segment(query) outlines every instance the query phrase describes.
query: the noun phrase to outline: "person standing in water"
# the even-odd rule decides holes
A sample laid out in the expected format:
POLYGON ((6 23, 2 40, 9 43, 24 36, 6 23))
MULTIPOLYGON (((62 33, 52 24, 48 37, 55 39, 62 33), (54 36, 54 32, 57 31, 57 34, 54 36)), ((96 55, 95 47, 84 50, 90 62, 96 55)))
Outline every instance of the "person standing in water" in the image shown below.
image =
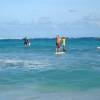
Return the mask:
POLYGON ((64 53, 66 51, 65 47, 66 43, 66 40, 64 36, 62 36, 61 41, 62 46, 64 53))
POLYGON ((30 42, 27 38, 26 36, 24 39, 24 45, 25 47, 29 47, 30 46, 30 42))
POLYGON ((61 40, 59 35, 57 35, 56 40, 56 52, 60 52, 60 42, 61 40))

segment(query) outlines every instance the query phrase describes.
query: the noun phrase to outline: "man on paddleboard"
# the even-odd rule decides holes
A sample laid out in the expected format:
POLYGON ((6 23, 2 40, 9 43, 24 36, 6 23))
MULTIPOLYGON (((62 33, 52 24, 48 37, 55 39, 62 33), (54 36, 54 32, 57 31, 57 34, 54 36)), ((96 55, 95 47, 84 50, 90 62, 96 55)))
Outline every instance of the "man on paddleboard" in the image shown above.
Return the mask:
POLYGON ((30 46, 30 42, 27 38, 26 36, 23 40, 24 40, 24 45, 25 47, 29 47, 30 46))
POLYGON ((61 41, 63 52, 65 52, 66 51, 65 46, 66 42, 66 38, 63 36, 62 35, 61 41))
POLYGON ((60 52, 60 43, 61 39, 59 35, 57 35, 56 40, 56 52, 60 52))

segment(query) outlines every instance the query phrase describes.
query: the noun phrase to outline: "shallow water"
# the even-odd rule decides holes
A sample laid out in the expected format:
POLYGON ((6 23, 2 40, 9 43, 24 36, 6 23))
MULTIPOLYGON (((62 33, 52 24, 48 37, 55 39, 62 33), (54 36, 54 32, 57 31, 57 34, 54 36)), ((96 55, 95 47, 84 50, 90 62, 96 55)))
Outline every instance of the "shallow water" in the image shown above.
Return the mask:
POLYGON ((100 100, 100 49, 96 48, 100 45, 100 41, 93 38, 89 38, 87 39, 68 39, 67 46, 67 51, 65 54, 61 55, 55 55, 55 39, 37 39, 31 40, 32 45, 28 48, 24 48, 22 40, 0 40, 0 98, 3 100, 46 100, 47 98, 51 100, 85 100, 83 99, 90 100, 100 100))

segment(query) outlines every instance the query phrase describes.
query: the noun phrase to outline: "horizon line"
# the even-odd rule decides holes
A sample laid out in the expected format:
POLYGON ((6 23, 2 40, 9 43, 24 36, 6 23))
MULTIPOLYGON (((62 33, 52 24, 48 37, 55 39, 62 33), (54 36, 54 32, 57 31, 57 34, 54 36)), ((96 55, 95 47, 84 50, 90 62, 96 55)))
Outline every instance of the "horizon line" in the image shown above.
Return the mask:
MULTIPOLYGON (((100 37, 68 37, 64 36, 67 38, 72 39, 79 39, 83 38, 88 39, 89 38, 100 39, 100 37)), ((45 37, 37 37, 33 38, 27 38, 30 39, 55 39, 57 37, 49 37, 51 38, 45 37)), ((25 37, 21 38, 0 38, 0 40, 21 40, 25 37)))

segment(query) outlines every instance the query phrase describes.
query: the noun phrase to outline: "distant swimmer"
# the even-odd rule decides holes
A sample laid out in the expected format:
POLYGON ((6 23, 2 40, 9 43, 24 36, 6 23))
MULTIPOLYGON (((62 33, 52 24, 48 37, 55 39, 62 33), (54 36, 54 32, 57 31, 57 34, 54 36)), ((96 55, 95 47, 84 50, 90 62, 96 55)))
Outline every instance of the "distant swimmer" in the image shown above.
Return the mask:
POLYGON ((56 40, 56 52, 60 52, 60 42, 61 40, 59 35, 57 35, 56 40))
POLYGON ((24 45, 25 47, 29 47, 30 45, 30 43, 29 38, 28 40, 26 36, 24 39, 24 45))
POLYGON ((66 42, 66 38, 63 36, 62 35, 61 41, 63 52, 67 51, 66 50, 65 48, 66 42))

